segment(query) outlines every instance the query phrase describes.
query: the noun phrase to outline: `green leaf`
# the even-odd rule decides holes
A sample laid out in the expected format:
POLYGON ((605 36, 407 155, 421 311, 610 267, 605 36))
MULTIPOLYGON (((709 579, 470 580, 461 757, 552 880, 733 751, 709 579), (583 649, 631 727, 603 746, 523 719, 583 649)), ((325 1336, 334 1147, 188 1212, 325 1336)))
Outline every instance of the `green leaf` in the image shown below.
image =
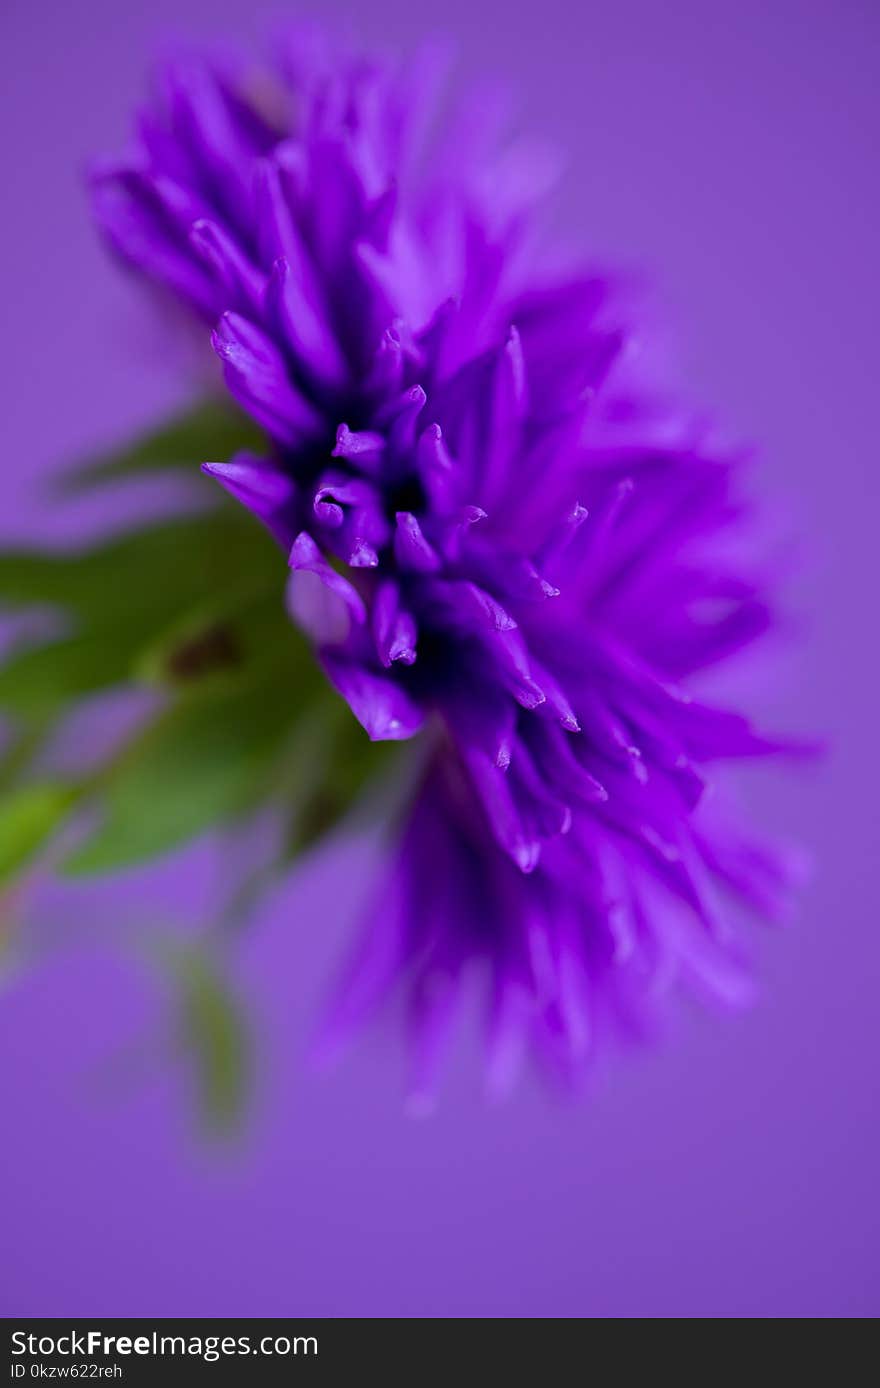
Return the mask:
POLYGON ((327 698, 322 679, 302 637, 290 625, 279 597, 249 608, 230 621, 225 634, 238 662, 228 669, 193 675, 176 689, 169 705, 98 773, 93 789, 102 817, 100 826, 63 867, 76 874, 109 871, 151 859, 272 799, 288 772, 289 752, 293 730, 316 698, 327 698))
POLYGON ((124 637, 115 641, 108 640, 106 636, 79 635, 40 646, 29 647, 14 653, 0 669, 0 708, 17 716, 44 719, 61 711, 65 705, 98 690, 124 682, 129 677, 133 656, 132 641, 124 637))
POLYGON ((63 866, 72 875, 113 871, 160 855, 257 805, 273 791, 284 744, 295 714, 293 690, 284 709, 251 687, 206 698, 183 699, 173 705, 126 748, 117 762, 105 771, 101 797, 102 824, 63 866))
POLYGON ((318 670, 304 637, 291 622, 284 607, 283 589, 279 586, 253 600, 235 599, 232 593, 185 612, 157 634, 154 640, 140 651, 136 672, 140 681, 181 692, 204 692, 246 684, 287 682, 288 692, 295 693, 291 717, 306 688, 310 692, 318 686, 318 670))
POLYGON ((122 534, 89 549, 71 552, 29 550, 0 552, 0 605, 17 607, 54 606, 67 610, 96 631, 140 625, 153 632, 196 602, 219 601, 221 595, 246 595, 283 582, 284 566, 277 547, 265 531, 245 511, 231 504, 205 513, 157 522, 122 534))
POLYGON ((247 651, 238 622, 222 610, 216 613, 208 609, 187 614, 140 653, 136 672, 143 682, 173 689, 199 689, 203 691, 213 683, 236 681, 247 668, 247 651))
POLYGON ((13 726, 7 730, 5 743, 0 760, 0 795, 17 784, 24 772, 44 746, 54 727, 54 718, 29 709, 17 718, 13 726))
POLYGON ((147 474, 189 468, 195 473, 201 462, 224 460, 239 450, 265 451, 265 437, 249 418, 222 399, 211 399, 186 410, 158 428, 142 435, 132 443, 109 451, 94 459, 65 471, 57 485, 61 493, 74 494, 106 483, 147 474))
MULTIPOLYGON (((139 527, 77 552, 0 552, 0 605, 60 608, 65 616, 65 634, 13 652, 0 668, 0 707, 19 725, 0 772, 13 785, 23 776, 43 738, 77 703, 99 690, 134 682, 156 686, 169 697, 165 709, 83 784, 82 795, 97 812, 98 826, 63 866, 73 874, 108 872, 143 862, 266 804, 282 808, 288 830, 280 869, 343 818, 375 775, 388 774, 387 758, 400 756, 399 749, 375 747, 317 672, 306 643, 291 624, 283 600, 287 569, 272 538, 241 508, 222 498, 214 509, 139 527)), ((199 440, 198 453, 209 453, 207 425, 219 430, 223 409, 203 407, 127 453, 101 463, 101 476, 173 463, 199 440)), ((228 436, 229 418, 216 436, 220 454, 236 446, 228 436)))
POLYGON ((0 669, 0 708, 20 715, 59 714, 67 705, 95 691, 135 680, 167 682, 163 674, 191 676, 222 655, 224 622, 256 604, 274 612, 274 638, 303 648, 283 609, 284 562, 272 540, 247 514, 231 508, 154 524, 78 553, 0 552, 0 605, 62 607, 72 619, 74 632, 41 644, 14 648, 0 669), (202 642, 202 654, 178 648, 194 641, 202 642), (213 650, 205 648, 205 640, 213 633, 213 650))
POLYGON ((0 883, 6 882, 32 861, 62 823, 76 798, 77 791, 72 786, 49 782, 21 787, 4 795, 0 800, 0 883))

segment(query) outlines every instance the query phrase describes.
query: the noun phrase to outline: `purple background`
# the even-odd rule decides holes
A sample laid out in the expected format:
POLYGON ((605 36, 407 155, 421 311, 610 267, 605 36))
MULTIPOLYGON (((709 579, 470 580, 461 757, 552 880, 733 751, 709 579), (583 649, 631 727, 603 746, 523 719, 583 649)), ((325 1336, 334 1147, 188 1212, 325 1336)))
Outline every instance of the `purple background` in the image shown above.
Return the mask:
MULTIPOLYGON (((878 1049, 880 931, 878 919, 877 590, 878 60, 880 13, 872 0, 565 3, 339 1, 325 10, 359 12, 363 35, 398 40, 441 29, 459 40, 466 70, 489 65, 521 88, 525 120, 570 150, 562 224, 581 240, 656 271, 681 335, 683 366, 696 394, 764 447, 767 484, 793 499, 798 526, 817 538, 816 559, 797 595, 811 617, 809 643, 768 701, 776 720, 829 733, 835 750, 820 772, 764 780, 755 812, 810 844, 820 865, 795 928, 759 939, 763 996, 754 1011, 733 1021, 686 1013, 663 1050, 616 1066, 585 1103, 561 1105, 528 1081, 505 1108, 485 1108, 477 1087, 473 1037, 464 1037, 435 1117, 415 1122, 402 1111, 394 1031, 376 1035, 329 1077, 311 1074, 301 1054, 308 1016, 366 884, 373 845, 365 839, 345 848, 346 900, 338 899, 339 858, 313 862, 248 943, 244 983, 259 1016, 262 1090, 251 1139, 223 1157, 201 1150, 190 1134, 185 1079, 140 1049, 161 1020, 162 995, 124 944, 148 913, 142 877, 67 902, 42 965, 9 981, 0 1000, 2 1149, 0 1312, 10 1315, 867 1316, 880 1312, 878 1049)), ((2 0, 2 172, 3 533, 40 526, 32 484, 54 464, 152 417, 184 389, 149 353, 128 288, 103 260, 89 225, 77 170, 88 153, 118 146, 155 42, 172 22, 193 32, 251 33, 281 12, 252 0, 153 0, 139 8, 112 0, 2 0)), ((198 916, 217 866, 205 850, 149 879, 153 911, 198 916)))

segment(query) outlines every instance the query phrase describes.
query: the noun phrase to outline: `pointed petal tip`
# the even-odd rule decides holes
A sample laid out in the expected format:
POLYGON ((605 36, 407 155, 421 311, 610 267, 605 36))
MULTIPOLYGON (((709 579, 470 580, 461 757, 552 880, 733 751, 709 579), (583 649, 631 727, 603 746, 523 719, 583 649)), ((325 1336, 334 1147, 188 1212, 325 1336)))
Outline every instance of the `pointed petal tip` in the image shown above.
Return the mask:
POLYGON ((312 562, 321 557, 317 546, 309 534, 305 531, 301 531, 296 537, 291 547, 288 558, 288 565, 292 568, 302 567, 306 563, 312 562))
POLYGON ((531 710, 538 708, 546 702, 546 694, 535 681, 524 676, 520 682, 515 696, 522 707, 531 710))
POLYGON ((368 461, 368 455, 381 454, 384 449, 384 440, 381 435, 368 431, 354 431, 345 422, 338 424, 334 448, 330 451, 332 457, 339 457, 364 464, 362 460, 368 461))
POLYGON ((369 739, 372 742, 407 740, 412 737, 412 730, 403 722, 393 716, 384 721, 374 723, 369 726, 364 725, 369 739))
POLYGON ((541 847, 540 843, 535 841, 520 841, 512 849, 512 856, 515 863, 525 875, 530 875, 536 868, 540 859, 541 847))

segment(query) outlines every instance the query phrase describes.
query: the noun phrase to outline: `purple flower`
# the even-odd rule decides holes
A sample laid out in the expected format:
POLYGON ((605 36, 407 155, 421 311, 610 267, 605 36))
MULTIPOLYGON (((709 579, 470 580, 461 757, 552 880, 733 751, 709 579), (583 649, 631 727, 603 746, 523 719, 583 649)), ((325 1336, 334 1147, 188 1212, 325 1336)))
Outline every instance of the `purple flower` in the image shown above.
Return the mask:
POLYGON ((633 361, 614 281, 576 271, 553 280, 528 256, 536 203, 548 165, 528 146, 495 147, 469 111, 445 140, 421 141, 432 81, 428 64, 413 64, 404 76, 372 63, 344 60, 299 37, 286 47, 279 68, 258 87, 202 60, 167 69, 159 102, 139 119, 135 154, 95 176, 97 216, 115 250, 207 320, 229 390, 265 429, 272 452, 203 465, 268 526, 290 557, 290 613, 312 636, 327 674, 372 739, 408 739, 424 728, 425 767, 373 922, 337 1002, 329 1036, 341 1037, 399 985, 408 992, 417 1095, 431 1092, 436 1063, 468 977, 480 965, 488 981, 488 1067, 493 1088, 507 1085, 527 1044, 567 1077, 609 1036, 643 1032, 667 986, 680 981, 734 1004, 748 993, 748 977, 716 892, 772 915, 780 907, 786 874, 779 856, 731 829, 705 795, 721 763, 781 750, 741 716, 686 693, 693 677, 748 645, 773 623, 767 596, 736 540, 748 512, 738 492, 739 457, 717 455, 671 415, 657 411, 633 361))

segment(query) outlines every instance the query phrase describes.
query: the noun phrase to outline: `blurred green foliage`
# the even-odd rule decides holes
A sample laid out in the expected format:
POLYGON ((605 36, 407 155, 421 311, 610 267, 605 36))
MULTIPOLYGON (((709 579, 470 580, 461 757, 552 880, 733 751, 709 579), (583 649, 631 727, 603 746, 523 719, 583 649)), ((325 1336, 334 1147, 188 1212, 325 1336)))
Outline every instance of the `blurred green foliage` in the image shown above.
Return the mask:
MULTIPOLYGON (((286 561, 264 529, 197 470, 201 460, 227 457, 242 447, 261 447, 255 427, 226 404, 210 402, 174 419, 166 428, 63 476, 61 493, 176 467, 204 484, 204 510, 137 526, 85 548, 65 552, 21 549, 0 550, 0 610, 17 614, 47 610, 60 617, 52 635, 16 642, 0 665, 0 714, 6 727, 6 747, 0 758, 0 892, 44 860, 65 874, 111 873, 166 853, 204 833, 270 807, 284 827, 271 862, 261 862, 228 905, 228 919, 240 915, 295 857, 344 818, 372 780, 388 775, 390 758, 403 755, 398 744, 372 745, 323 677, 285 610, 286 561), (152 714, 96 765, 76 775, 55 773, 45 765, 49 742, 84 701, 102 691, 147 688, 157 696, 152 714)), ((183 1034, 199 1076, 205 1114, 215 1126, 225 1126, 241 1107, 245 1072, 244 1024, 212 947, 175 955, 174 968, 183 1034)))

